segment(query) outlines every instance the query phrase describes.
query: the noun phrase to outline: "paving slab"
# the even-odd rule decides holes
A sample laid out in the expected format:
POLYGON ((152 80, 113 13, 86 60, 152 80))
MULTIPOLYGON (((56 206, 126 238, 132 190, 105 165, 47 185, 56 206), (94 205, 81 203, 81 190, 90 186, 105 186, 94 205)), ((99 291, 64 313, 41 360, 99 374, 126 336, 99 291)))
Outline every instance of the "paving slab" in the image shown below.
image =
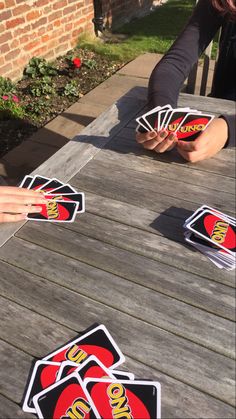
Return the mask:
POLYGON ((156 64, 160 61, 163 56, 162 54, 149 53, 145 53, 136 58, 126 65, 120 70, 119 70, 117 74, 145 78, 149 78, 152 70, 153 70, 156 64))

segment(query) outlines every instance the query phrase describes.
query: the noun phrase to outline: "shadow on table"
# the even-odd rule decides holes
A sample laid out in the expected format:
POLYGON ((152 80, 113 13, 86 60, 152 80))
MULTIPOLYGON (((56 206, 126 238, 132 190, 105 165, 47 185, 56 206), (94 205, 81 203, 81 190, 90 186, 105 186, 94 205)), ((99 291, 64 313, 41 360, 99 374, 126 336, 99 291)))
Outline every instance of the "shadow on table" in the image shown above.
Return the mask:
POLYGON ((184 222, 193 212, 184 208, 180 207, 171 206, 161 213, 157 218, 152 221, 149 226, 153 229, 157 231, 163 236, 173 241, 181 242, 184 246, 189 247, 184 240, 184 230, 183 226, 184 222))

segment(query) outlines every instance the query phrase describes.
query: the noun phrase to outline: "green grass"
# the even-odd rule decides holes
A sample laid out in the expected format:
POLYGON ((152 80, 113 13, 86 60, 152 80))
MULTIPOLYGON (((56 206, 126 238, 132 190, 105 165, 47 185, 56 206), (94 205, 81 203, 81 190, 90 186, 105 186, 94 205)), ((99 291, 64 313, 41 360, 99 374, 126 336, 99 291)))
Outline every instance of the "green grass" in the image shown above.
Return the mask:
POLYGON ((192 11, 196 1, 194 0, 167 0, 169 1, 157 9, 149 15, 139 19, 136 19, 118 29, 114 34, 115 42, 109 41, 103 44, 100 39, 92 40, 86 37, 80 37, 78 46, 87 48, 110 57, 112 59, 116 59, 127 62, 133 59, 139 55, 146 52, 165 53, 171 45, 185 24, 192 11), (120 41, 119 34, 125 35, 125 39, 120 41))

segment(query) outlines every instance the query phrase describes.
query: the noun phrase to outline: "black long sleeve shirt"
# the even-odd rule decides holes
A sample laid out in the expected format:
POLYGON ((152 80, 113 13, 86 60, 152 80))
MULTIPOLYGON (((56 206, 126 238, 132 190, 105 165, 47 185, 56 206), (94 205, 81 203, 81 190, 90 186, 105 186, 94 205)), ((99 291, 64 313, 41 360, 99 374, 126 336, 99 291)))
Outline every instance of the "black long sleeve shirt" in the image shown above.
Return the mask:
MULTIPOLYGON (((212 5, 210 0, 199 0, 187 24, 172 46, 159 63, 157 64, 152 73, 149 81, 148 96, 149 106, 154 107, 160 105, 170 104, 176 108, 179 92, 185 80, 189 74, 194 64, 198 61, 199 57, 212 40, 219 29, 221 28, 221 36, 219 46, 219 54, 214 77, 211 96, 236 101, 236 22, 231 20, 226 16, 222 16, 212 5)), ((228 142, 231 145, 235 144, 236 136, 236 109, 233 115, 221 115, 227 121, 229 135, 228 142)))

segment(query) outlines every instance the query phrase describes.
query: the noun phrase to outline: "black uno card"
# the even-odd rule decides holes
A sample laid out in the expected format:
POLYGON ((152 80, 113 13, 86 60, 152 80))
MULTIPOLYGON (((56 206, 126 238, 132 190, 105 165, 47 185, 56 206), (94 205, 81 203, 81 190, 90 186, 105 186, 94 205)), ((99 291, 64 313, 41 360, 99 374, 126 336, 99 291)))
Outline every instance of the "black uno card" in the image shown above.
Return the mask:
POLYGON ((78 203, 73 202, 55 201, 51 201, 49 200, 47 204, 39 204, 42 209, 40 213, 30 213, 26 216, 28 220, 42 221, 53 222, 73 222, 77 213, 78 203))
POLYGON ((32 179, 32 180, 28 187, 28 189, 30 189, 37 190, 42 188, 42 186, 46 184, 51 179, 37 175, 32 179))
POLYGON ((196 139, 202 131, 204 131, 214 117, 213 115, 204 114, 188 113, 179 125, 178 130, 178 139, 184 141, 192 141, 196 139))
POLYGON ((34 412, 35 414, 35 409, 33 403, 33 397, 37 394, 43 390, 56 382, 57 374, 59 370, 61 364, 52 362, 44 361, 37 361, 34 366, 25 397, 23 405, 23 411, 28 412, 34 412))
POLYGON ((49 193, 45 195, 45 198, 49 200, 63 201, 68 202, 74 202, 78 203, 78 207, 77 212, 81 213, 85 211, 84 197, 84 193, 63 194, 54 193, 52 194, 50 193, 49 195, 49 193))
POLYGON ((112 337, 104 325, 99 325, 93 329, 83 335, 78 337, 57 350, 46 356, 43 360, 49 360, 55 362, 60 362, 68 360, 75 363, 80 364, 90 355, 95 355, 107 368, 111 367, 113 368, 118 365, 124 362, 125 358, 112 337))
POLYGON ((224 249, 232 254, 235 254, 236 246, 236 231, 235 226, 232 222, 221 217, 215 213, 208 210, 204 210, 200 215, 190 221, 190 223, 185 226, 196 234, 209 241, 214 245, 224 249))
POLYGON ((33 399, 37 414, 41 418, 59 419, 68 418, 85 418, 87 419, 94 418, 93 411, 89 402, 88 401, 83 389, 83 384, 81 379, 76 372, 67 377, 59 381, 37 395, 33 399))
POLYGON ((59 187, 52 190, 48 191, 49 193, 58 194, 68 194, 77 193, 77 191, 72 187, 68 184, 63 184, 63 185, 59 187))
POLYGON ((44 192, 44 193, 49 192, 64 185, 62 182, 55 178, 53 179, 51 179, 46 183, 39 188, 38 189, 44 192))
POLYGON ((32 181, 33 179, 33 177, 28 175, 27 176, 26 175, 20 184, 19 187, 22 188, 28 188, 28 187, 32 181))
POLYGON ((95 379, 86 379, 85 382, 88 400, 95 411, 96 418, 101 418, 103 419, 121 417, 120 418, 154 419, 159 419, 161 409, 160 402, 160 384, 156 382, 144 381, 139 381, 95 379))

